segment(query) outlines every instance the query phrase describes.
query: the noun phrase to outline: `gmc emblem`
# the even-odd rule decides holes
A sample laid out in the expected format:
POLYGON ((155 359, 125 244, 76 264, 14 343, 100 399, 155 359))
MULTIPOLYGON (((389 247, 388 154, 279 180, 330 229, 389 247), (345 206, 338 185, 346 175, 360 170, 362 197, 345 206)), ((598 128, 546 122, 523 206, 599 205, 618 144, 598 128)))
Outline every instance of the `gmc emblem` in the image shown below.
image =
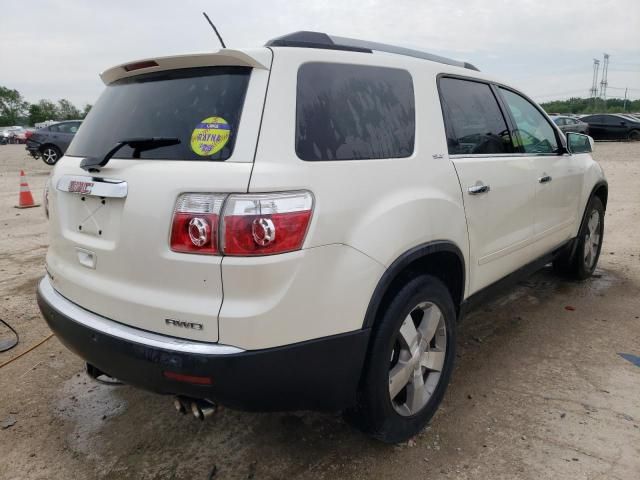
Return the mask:
POLYGON ((165 319, 165 323, 168 325, 178 327, 191 329, 198 330, 203 330, 203 325, 199 323, 189 322, 171 319, 165 319))
POLYGON ((87 194, 91 193, 92 188, 95 182, 89 182, 77 181, 73 180, 75 181, 70 181, 68 191, 72 193, 87 194))

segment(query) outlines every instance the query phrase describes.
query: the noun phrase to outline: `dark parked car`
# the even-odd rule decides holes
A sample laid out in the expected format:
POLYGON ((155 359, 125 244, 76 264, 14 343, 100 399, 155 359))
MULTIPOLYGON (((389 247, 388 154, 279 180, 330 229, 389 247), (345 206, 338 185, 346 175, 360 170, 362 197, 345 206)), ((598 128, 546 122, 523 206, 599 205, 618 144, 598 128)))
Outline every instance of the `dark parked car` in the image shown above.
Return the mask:
POLYGON ((633 118, 618 114, 600 114, 596 115, 589 115, 580 119, 589 124, 589 133, 594 139, 601 140, 640 140, 640 120, 634 120, 633 118))
POLYGON ((27 151, 35 158, 41 157, 46 164, 53 165, 63 156, 81 124, 81 120, 73 120, 61 122, 36 130, 27 140, 27 151))
POLYGON ((552 116, 550 117, 563 133, 572 132, 580 133, 585 134, 589 134, 589 125, 580 119, 572 117, 566 116, 552 116))

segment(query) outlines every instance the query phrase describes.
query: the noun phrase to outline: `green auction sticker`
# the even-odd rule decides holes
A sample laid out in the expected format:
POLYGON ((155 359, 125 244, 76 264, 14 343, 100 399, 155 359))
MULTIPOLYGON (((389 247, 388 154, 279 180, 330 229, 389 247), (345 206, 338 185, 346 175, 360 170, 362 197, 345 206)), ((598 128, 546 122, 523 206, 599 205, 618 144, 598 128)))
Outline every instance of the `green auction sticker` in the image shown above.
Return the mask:
POLYGON ((193 131, 191 137, 191 148, 193 152, 200 156, 208 156, 213 155, 221 150, 225 146, 229 139, 230 133, 230 126, 223 117, 208 117, 200 122, 193 131))

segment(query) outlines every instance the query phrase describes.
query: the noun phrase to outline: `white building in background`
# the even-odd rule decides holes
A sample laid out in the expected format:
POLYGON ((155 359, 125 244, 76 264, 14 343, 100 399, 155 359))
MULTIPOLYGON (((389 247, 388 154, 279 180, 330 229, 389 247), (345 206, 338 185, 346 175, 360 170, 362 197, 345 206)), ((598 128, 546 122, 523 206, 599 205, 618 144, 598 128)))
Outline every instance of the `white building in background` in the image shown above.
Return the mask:
POLYGON ((37 128, 43 128, 55 123, 57 123, 56 121, 52 120, 45 120, 47 121, 36 123, 35 123, 34 127, 37 128))

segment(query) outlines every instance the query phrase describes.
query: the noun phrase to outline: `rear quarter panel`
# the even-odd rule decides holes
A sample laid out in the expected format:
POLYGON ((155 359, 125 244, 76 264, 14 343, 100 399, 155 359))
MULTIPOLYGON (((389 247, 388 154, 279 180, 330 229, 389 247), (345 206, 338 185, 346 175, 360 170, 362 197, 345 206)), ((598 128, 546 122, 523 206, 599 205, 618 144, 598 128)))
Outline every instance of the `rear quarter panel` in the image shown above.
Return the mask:
MULTIPOLYGON (((418 245, 435 240, 448 240, 457 245, 466 257, 468 253, 468 237, 460 187, 454 168, 448 157, 440 103, 436 86, 436 77, 446 66, 403 56, 289 48, 276 48, 274 52, 274 59, 257 153, 249 190, 255 192, 296 189, 308 189, 315 195, 315 211, 304 247, 309 248, 333 244, 347 244, 387 267, 403 253, 418 245), (297 156, 295 150, 297 72, 300 65, 309 61, 373 65, 404 69, 412 74, 416 107, 416 133, 414 154, 407 158, 347 161, 302 161, 297 156)), ((369 287, 372 294, 378 280, 373 278, 369 287)))
MULTIPOLYGON (((334 296, 327 300, 345 304, 351 296, 348 319, 343 316, 317 319, 337 331, 346 331, 361 328, 369 300, 384 271, 403 253, 418 245, 437 240, 449 240, 464 253, 465 261, 469 251, 466 222, 459 183, 453 166, 448 157, 441 109, 436 87, 436 75, 442 71, 437 64, 395 55, 342 52, 277 47, 274 51, 274 59, 258 145, 249 190, 253 192, 305 189, 312 191, 315 199, 314 214, 304 245, 305 250, 331 245, 346 245, 370 260, 357 268, 367 268, 368 276, 353 273, 360 260, 337 265, 332 261, 318 262, 315 266, 318 278, 339 282, 340 288, 321 288, 320 292, 332 291, 334 296), (407 158, 343 161, 302 161, 295 153, 297 71, 301 64, 311 61, 374 65, 405 69, 412 74, 416 106, 416 133, 414 154, 407 158), (340 275, 330 275, 320 270, 345 268, 340 275)), ((234 323, 226 313, 226 300, 220 316, 221 339, 234 323)), ((226 298, 227 277, 231 263, 223 266, 226 298)))

